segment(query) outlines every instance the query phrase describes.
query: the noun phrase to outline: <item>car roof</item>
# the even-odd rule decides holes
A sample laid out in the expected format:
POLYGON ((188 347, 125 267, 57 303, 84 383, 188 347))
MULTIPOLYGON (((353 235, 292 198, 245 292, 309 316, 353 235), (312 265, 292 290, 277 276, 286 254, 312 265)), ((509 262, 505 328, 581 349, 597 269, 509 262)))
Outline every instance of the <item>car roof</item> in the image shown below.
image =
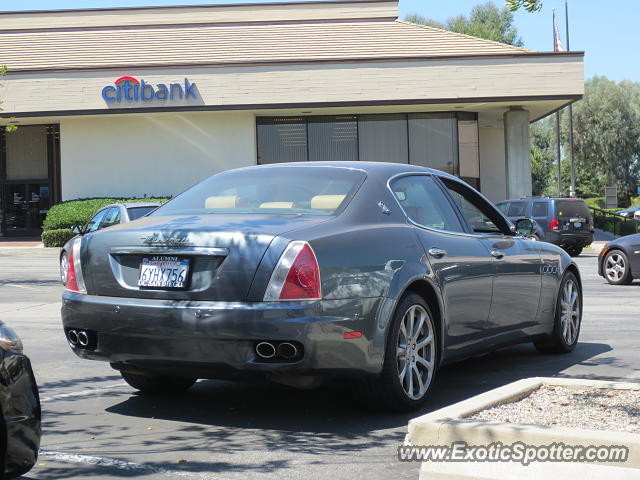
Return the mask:
POLYGON ((314 167, 337 168, 345 168, 363 171, 367 173, 376 173, 392 175, 410 172, 436 174, 441 176, 459 180, 459 178, 442 171, 416 165, 405 164, 389 162, 374 162, 352 161, 316 161, 314 162, 284 163, 278 163, 245 167, 237 170, 277 168, 301 168, 314 167))

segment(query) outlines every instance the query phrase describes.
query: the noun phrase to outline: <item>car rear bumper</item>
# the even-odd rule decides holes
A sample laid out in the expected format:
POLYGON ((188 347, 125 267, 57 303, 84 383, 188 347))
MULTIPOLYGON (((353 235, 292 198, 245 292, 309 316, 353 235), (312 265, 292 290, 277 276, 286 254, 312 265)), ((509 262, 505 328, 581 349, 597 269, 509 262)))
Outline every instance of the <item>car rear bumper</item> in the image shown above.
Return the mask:
POLYGON ((227 378, 278 373, 289 374, 328 374, 338 376, 348 376, 361 373, 377 374, 381 371, 384 352, 384 332, 377 328, 377 313, 381 307, 382 298, 313 301, 309 302, 260 302, 250 303, 170 301, 82 295, 65 292, 63 298, 62 319, 65 329, 83 329, 89 331, 95 338, 90 350, 71 346, 74 352, 82 358, 107 361, 119 370, 161 372, 205 378, 227 378), (292 361, 267 361, 256 356, 255 347, 261 341, 278 342, 293 342, 302 347, 302 356, 292 361), (354 331, 362 331, 362 337, 345 339, 343 334, 354 331))
POLYGON ((563 247, 574 246, 580 248, 592 244, 594 237, 594 233, 559 232, 549 231, 545 235, 545 241, 563 247))
MULTIPOLYGON (((23 355, 7 353, 2 362, 2 366, 4 373, 0 379, 0 402, 6 435, 6 454, 4 468, 6 474, 25 473, 36 463, 41 434, 41 411, 37 387, 29 359, 23 355)), ((0 435, 2 435, 2 428, 0 428, 0 435)))

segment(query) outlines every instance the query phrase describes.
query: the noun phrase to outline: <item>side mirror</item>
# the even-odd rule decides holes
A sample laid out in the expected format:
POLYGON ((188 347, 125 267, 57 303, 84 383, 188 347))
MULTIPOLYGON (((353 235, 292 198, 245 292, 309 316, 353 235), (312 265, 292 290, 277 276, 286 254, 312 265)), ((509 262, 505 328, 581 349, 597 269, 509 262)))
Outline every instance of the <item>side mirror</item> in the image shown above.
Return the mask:
POLYGON ((535 232, 535 226, 533 220, 528 218, 524 218, 516 221, 515 228, 516 232, 521 235, 533 235, 535 232))

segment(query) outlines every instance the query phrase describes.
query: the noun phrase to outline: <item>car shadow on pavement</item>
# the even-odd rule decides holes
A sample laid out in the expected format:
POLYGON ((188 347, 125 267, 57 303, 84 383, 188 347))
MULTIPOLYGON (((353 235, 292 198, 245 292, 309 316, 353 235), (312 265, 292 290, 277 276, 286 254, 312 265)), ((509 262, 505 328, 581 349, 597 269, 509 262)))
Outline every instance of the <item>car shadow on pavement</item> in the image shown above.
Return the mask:
MULTIPOLYGON (((198 425, 238 427, 300 433, 306 432, 314 436, 325 433, 331 435, 339 433, 346 439, 377 430, 397 427, 406 424, 409 419, 520 379, 537 376, 562 376, 561 372, 574 365, 586 362, 601 354, 612 350, 609 345, 598 343, 580 343, 573 353, 565 355, 547 355, 538 353, 529 343, 500 350, 484 356, 445 366, 440 370, 427 403, 421 411, 408 414, 394 414, 365 411, 352 400, 347 382, 336 382, 315 390, 300 390, 270 383, 249 383, 214 381, 201 381, 182 396, 159 396, 133 395, 123 402, 108 408, 108 412, 127 416, 160 418, 194 424, 191 428, 199 428, 198 425)), ((305 448, 301 444, 291 448, 305 448)), ((292 442, 297 444, 294 436, 292 442)))
MULTIPOLYGON (((188 391, 181 394, 161 396, 108 392, 107 399, 125 399, 106 408, 107 413, 151 421, 164 420, 175 422, 150 436, 146 422, 127 422, 121 426, 121 436, 110 435, 112 421, 91 427, 95 437, 101 439, 99 448, 90 449, 94 455, 107 458, 145 458, 143 469, 115 468, 108 464, 49 466, 41 471, 46 479, 118 477, 137 477, 156 474, 163 477, 177 471, 201 475, 232 474, 272 473, 278 475, 300 468, 296 461, 292 463, 291 456, 312 456, 312 463, 332 462, 337 458, 352 459, 359 455, 375 458, 387 458, 404 439, 407 423, 412 418, 522 378, 537 376, 561 376, 566 369, 573 366, 616 362, 615 358, 600 355, 612 350, 610 346, 602 343, 580 343, 573 353, 566 355, 542 355, 530 345, 521 345, 503 349, 481 357, 442 367, 430 396, 422 411, 406 414, 377 413, 364 410, 351 399, 349 385, 344 382, 334 382, 315 390, 300 390, 266 382, 252 383, 217 381, 200 381, 188 391), (207 462, 193 457, 186 463, 179 462, 181 456, 192 450, 207 452, 207 462), (162 461, 148 461, 149 455, 157 459, 159 454, 162 461), (254 456, 246 457, 249 448, 255 450, 254 456)), ((53 409, 49 422, 61 422, 74 412, 53 409)), ((418 475, 412 465, 405 469, 407 475, 418 475)), ((46 424, 48 430, 53 430, 56 425, 46 424)), ((24 478, 40 478, 28 475, 24 478)))

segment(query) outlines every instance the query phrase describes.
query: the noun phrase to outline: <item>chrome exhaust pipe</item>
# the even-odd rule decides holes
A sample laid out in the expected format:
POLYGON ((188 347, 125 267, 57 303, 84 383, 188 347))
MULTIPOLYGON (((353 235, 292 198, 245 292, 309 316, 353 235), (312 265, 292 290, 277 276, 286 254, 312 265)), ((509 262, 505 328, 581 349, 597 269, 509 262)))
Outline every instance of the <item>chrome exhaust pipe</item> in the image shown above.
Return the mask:
POLYGON ((265 359, 269 359, 274 357, 276 353, 276 349, 272 343, 266 342, 259 342, 255 348, 257 355, 261 358, 265 359))
POLYGON ((89 343, 89 340, 88 335, 86 331, 80 331, 77 333, 78 343, 83 347, 87 347, 89 343))
POLYGON ((77 346, 79 341, 77 332, 74 330, 69 330, 68 334, 68 339, 70 343, 74 346, 77 346))
POLYGON ((298 350, 295 345, 287 342, 279 343, 277 350, 278 355, 285 359, 291 359, 297 356, 298 350))

